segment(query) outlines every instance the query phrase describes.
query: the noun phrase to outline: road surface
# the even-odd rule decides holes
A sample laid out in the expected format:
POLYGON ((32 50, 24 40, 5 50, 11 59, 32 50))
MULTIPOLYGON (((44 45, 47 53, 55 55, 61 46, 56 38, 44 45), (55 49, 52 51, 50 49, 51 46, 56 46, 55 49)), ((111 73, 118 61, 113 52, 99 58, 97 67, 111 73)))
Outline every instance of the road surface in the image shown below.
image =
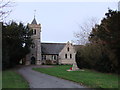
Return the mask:
POLYGON ((50 67, 52 66, 49 66, 45 65, 47 66, 43 65, 44 66, 41 65, 37 66, 22 66, 22 67, 18 69, 18 72, 28 81, 30 88, 86 88, 78 84, 71 81, 66 80, 62 79, 52 76, 42 73, 32 70, 32 68, 36 67, 43 68, 50 67))

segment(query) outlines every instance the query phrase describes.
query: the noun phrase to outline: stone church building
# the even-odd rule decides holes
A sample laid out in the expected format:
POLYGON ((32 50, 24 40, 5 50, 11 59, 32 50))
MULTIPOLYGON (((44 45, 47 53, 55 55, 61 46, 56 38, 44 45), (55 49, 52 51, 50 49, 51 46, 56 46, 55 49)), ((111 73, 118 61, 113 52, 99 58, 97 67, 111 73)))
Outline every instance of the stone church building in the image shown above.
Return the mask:
POLYGON ((73 64, 74 61, 75 63, 75 57, 76 53, 75 49, 75 45, 71 45, 73 44, 68 41, 67 43, 42 43, 41 40, 41 24, 37 24, 35 17, 30 25, 28 22, 28 27, 33 31, 33 35, 30 37, 33 39, 33 43, 31 47, 31 51, 27 56, 26 54, 25 63, 27 65, 34 64, 38 65, 45 64, 73 64))

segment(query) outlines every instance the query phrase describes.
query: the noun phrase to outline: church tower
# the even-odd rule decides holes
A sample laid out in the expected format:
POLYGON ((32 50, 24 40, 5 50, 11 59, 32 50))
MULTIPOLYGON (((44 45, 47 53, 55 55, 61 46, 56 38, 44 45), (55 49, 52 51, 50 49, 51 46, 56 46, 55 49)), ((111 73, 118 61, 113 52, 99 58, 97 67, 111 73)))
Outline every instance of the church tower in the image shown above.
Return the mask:
POLYGON ((39 65, 41 65, 41 24, 37 24, 37 22, 35 18, 35 16, 31 24, 28 24, 28 26, 30 29, 31 31, 32 29, 33 35, 31 37, 33 40, 33 44, 32 44, 30 53, 26 56, 26 65, 34 64, 39 65))

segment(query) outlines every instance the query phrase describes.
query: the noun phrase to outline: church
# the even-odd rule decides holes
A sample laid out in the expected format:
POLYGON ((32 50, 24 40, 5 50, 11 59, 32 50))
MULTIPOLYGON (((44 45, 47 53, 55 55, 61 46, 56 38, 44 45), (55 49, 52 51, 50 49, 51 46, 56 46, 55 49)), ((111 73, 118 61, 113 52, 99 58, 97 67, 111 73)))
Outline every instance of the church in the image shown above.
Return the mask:
POLYGON ((73 64, 74 61, 75 63, 75 56, 76 54, 75 47, 77 47, 68 41, 67 43, 45 43, 41 42, 41 24, 37 24, 35 17, 34 18, 30 25, 28 22, 28 27, 33 31, 33 35, 31 37, 33 40, 33 44, 32 44, 30 49, 31 49, 30 53, 27 55, 26 55, 24 63, 26 64, 24 65, 29 65, 33 64, 37 65, 46 64, 73 64))

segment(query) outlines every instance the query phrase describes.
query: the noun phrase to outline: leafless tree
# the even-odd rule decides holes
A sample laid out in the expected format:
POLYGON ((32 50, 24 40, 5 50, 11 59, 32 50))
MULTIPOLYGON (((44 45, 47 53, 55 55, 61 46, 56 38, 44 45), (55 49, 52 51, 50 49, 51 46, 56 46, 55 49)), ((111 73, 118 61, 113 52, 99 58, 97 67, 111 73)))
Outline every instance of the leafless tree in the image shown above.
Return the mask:
POLYGON ((13 2, 9 0, 0 0, 0 21, 3 21, 4 17, 5 18, 10 14, 12 10, 11 11, 12 4, 13 2))
POLYGON ((92 31, 92 29, 95 25, 96 23, 97 25, 98 21, 96 18, 93 18, 89 19, 84 23, 82 25, 78 24, 78 25, 80 29, 80 30, 74 33, 74 37, 77 39, 73 41, 76 43, 77 44, 82 44, 83 45, 89 42, 88 39, 89 36, 91 31, 92 31))

